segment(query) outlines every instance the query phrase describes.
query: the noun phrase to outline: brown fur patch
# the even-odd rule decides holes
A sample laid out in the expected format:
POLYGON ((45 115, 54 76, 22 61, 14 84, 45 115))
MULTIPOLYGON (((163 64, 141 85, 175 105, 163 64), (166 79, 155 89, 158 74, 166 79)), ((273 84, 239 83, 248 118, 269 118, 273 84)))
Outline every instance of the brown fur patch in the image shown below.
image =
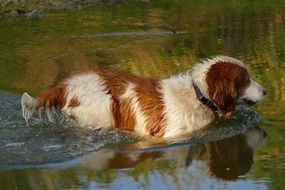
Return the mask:
POLYGON ((35 99, 38 101, 39 105, 39 106, 43 106, 47 109, 49 109, 53 107, 60 108, 60 109, 63 108, 66 103, 66 86, 65 84, 61 84, 56 87, 52 89, 43 91, 36 96, 35 99))
POLYGON ((125 92, 128 79, 126 79, 130 76, 125 75, 125 73, 110 71, 101 69, 95 72, 100 75, 103 79, 104 81, 104 85, 106 85, 106 89, 107 93, 111 95, 111 109, 113 116, 115 124, 115 127, 121 128, 129 130, 133 130, 136 125, 135 113, 133 113, 132 109, 130 106, 130 102, 126 100, 121 99, 120 96, 125 92))
POLYGON ((73 97, 70 101, 68 107, 76 107, 80 105, 80 103, 77 97, 73 97))
POLYGON ((121 96, 126 90, 128 83, 132 83, 135 87, 134 90, 136 93, 141 111, 146 118, 146 128, 149 133, 154 136, 163 136, 164 132, 163 123, 163 103, 159 89, 159 84, 158 80, 149 78, 144 78, 139 76, 131 75, 123 72, 117 71, 99 70, 95 72, 100 75, 103 79, 106 86, 107 93, 112 96, 112 101, 111 108, 115 122, 116 127, 123 128, 130 130, 134 130, 136 123, 135 113, 133 111, 131 107, 131 100, 121 98, 121 96))
POLYGON ((146 116, 147 128, 149 134, 154 136, 161 137, 164 135, 164 127, 163 129, 164 121, 164 116, 163 112, 164 106, 162 99, 161 94, 159 91, 160 85, 159 87, 159 82, 155 80, 154 80, 147 83, 143 83, 136 86, 135 90, 137 94, 139 103, 142 113, 146 116))
POLYGON ((211 66, 206 76, 206 81, 208 85, 208 92, 210 98, 223 114, 225 116, 230 116, 235 110, 237 103, 238 97, 244 93, 244 91, 250 82, 250 78, 247 70, 239 65, 228 62, 221 61, 211 66))
POLYGON ((126 100, 118 100, 114 97, 112 97, 111 109, 113 114, 114 122, 115 120, 115 126, 119 128, 127 129, 128 130, 133 131, 135 126, 136 126, 136 119, 135 114, 132 109, 130 105, 130 102, 126 100))

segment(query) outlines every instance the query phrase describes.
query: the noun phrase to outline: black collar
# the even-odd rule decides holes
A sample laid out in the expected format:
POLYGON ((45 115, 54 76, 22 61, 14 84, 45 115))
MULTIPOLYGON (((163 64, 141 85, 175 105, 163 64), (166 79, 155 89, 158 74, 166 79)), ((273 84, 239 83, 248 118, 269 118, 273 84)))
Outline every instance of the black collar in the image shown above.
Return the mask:
POLYGON ((195 81, 192 81, 193 86, 196 94, 197 99, 203 104, 209 108, 215 113, 219 110, 218 109, 211 101, 204 97, 201 91, 198 86, 193 82, 195 81))

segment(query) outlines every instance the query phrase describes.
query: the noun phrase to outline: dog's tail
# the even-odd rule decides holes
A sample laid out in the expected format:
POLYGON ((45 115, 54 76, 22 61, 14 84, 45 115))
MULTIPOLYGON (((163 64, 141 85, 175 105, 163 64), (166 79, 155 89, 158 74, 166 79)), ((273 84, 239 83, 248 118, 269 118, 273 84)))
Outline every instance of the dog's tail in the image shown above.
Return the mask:
POLYGON ((66 85, 60 85, 50 90, 47 90, 40 93, 36 96, 34 97, 30 96, 27 92, 23 93, 21 100, 23 118, 24 117, 26 121, 27 123, 30 117, 31 118, 35 112, 38 112, 40 117, 41 117, 41 109, 43 108, 47 111, 47 115, 49 120, 52 121, 52 108, 63 108, 66 102, 66 85))

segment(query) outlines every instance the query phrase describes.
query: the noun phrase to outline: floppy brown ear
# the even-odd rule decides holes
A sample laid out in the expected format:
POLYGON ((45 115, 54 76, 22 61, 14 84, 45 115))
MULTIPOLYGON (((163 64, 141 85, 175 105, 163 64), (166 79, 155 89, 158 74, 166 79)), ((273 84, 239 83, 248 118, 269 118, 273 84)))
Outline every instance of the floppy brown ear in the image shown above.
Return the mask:
POLYGON ((233 82, 229 81, 217 81, 215 84, 214 89, 210 91, 214 91, 211 93, 212 95, 211 99, 213 102, 215 104, 225 117, 230 117, 235 110, 236 109, 238 94, 235 86, 233 82))
POLYGON ((221 112, 223 116, 228 117, 232 115, 235 110, 237 103, 238 96, 242 93, 240 91, 248 82, 248 73, 246 69, 236 64, 228 62, 221 61, 214 64, 210 67, 206 75, 206 80, 208 87, 209 98, 221 112))

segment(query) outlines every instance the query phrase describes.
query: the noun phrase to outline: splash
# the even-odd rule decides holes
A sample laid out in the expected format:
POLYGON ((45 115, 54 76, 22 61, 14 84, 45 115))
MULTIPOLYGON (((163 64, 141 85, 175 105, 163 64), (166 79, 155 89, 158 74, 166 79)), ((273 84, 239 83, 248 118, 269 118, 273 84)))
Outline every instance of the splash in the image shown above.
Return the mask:
POLYGON ((70 122, 60 121, 60 116, 57 117, 57 122, 49 122, 47 118, 32 118, 29 122, 29 128, 27 125, 21 114, 21 110, 20 97, 7 93, 0 92, 0 162, 0 167, 23 165, 34 165, 47 163, 60 162, 76 158, 99 149, 99 148, 112 146, 116 144, 131 142, 135 140, 130 135, 114 130, 100 130, 95 127, 89 127, 85 128, 77 126, 75 122, 70 122))

